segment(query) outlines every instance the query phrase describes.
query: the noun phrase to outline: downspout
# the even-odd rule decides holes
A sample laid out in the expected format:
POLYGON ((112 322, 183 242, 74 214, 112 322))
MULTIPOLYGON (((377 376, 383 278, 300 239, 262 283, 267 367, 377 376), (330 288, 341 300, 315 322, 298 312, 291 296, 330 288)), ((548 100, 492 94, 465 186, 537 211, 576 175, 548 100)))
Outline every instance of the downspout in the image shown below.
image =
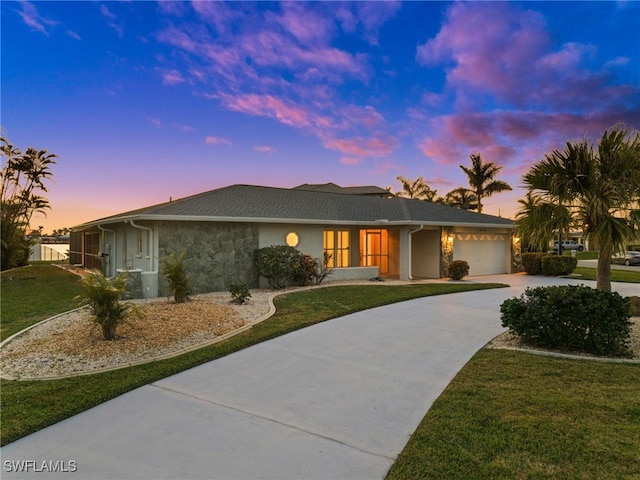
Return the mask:
POLYGON ((135 224, 133 220, 128 220, 128 223, 135 228, 143 230, 147 230, 149 232, 148 243, 148 248, 150 259, 150 270, 155 271, 153 247, 153 230, 152 228, 135 224))
MULTIPOLYGON (((115 244, 117 240, 116 232, 113 230, 105 228, 100 225, 97 226, 100 231, 112 233, 114 234, 114 244, 113 248, 115 251, 115 244)), ((107 272, 107 276, 111 276, 111 271, 110 273, 109 268, 111 265, 110 256, 111 250, 107 249, 106 255, 107 272)))
POLYGON ((413 280, 412 269, 412 235, 424 229, 424 225, 423 223, 420 227, 414 230, 410 230, 409 232, 408 259, 408 266, 409 274, 408 276, 410 280, 413 280))

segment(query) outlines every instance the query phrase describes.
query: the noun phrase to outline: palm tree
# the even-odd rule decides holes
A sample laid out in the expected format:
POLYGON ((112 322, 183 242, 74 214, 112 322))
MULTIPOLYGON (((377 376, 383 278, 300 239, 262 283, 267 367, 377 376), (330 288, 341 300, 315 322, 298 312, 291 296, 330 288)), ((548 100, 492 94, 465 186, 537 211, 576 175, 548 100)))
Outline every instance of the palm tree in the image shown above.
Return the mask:
POLYGON ((0 137, 0 154, 7 158, 0 171, 0 200, 2 229, 1 233, 2 263, 2 269, 11 268, 26 263, 30 246, 24 235, 35 212, 44 213, 49 206, 48 200, 38 193, 47 191, 44 181, 53 177, 50 168, 55 162, 56 155, 29 147, 24 154, 4 137, 0 137))
POLYGON ((447 193, 444 199, 444 204, 465 210, 476 210, 478 207, 478 202, 477 197, 473 191, 463 187, 459 187, 447 193))
POLYGON ((437 190, 432 190, 421 175, 416 180, 412 181, 402 176, 398 176, 397 180, 402 183, 403 190, 397 193, 397 196, 402 196, 414 199, 419 199, 431 202, 433 202, 437 194, 437 190))
POLYGON ((491 162, 483 163, 480 154, 470 154, 472 164, 470 168, 460 165, 460 168, 466 173, 472 192, 477 196, 477 207, 478 213, 482 213, 483 208, 482 199, 493 195, 493 194, 512 190, 511 186, 505 182, 500 180, 494 180, 497 175, 503 168, 491 162))
POLYGON ((540 228, 538 235, 542 237, 548 232, 550 220, 545 219, 544 209, 553 205, 567 210, 571 218, 581 225, 586 235, 598 248, 597 290, 611 291, 611 275, 610 258, 615 251, 625 249, 626 245, 637 233, 637 223, 633 222, 638 215, 638 203, 640 199, 640 134, 622 126, 618 126, 603 133, 596 150, 586 141, 567 143, 563 151, 555 150, 550 154, 545 155, 545 159, 535 164, 523 178, 524 184, 541 199, 539 205, 529 211, 521 210, 518 218, 535 231, 536 222, 540 228))
POLYGON ((544 251, 550 239, 555 235, 561 235, 562 232, 568 232, 575 222, 570 211, 565 205, 548 201, 544 199, 539 195, 529 190, 525 198, 517 201, 522 205, 516 216, 517 229, 523 240, 523 244, 529 249, 536 251, 544 251))

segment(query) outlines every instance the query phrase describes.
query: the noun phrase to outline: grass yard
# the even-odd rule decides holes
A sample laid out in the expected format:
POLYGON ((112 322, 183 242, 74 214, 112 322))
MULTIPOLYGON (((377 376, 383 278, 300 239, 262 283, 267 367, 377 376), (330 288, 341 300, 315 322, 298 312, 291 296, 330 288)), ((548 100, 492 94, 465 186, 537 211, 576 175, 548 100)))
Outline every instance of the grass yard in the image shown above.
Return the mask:
POLYGON ((470 361, 435 402, 388 474, 387 480, 406 479, 556 479, 640 479, 640 399, 638 392, 640 381, 640 365, 557 359, 518 352, 483 349, 470 361))
MULTIPOLYGON (((596 251, 583 251, 581 252, 577 251, 575 256, 579 260, 588 260, 597 259, 598 257, 598 252, 596 251)), ((570 251, 564 251, 563 254, 565 256, 572 256, 572 252, 570 251)))
MULTIPOLYGON (((620 270, 611 269, 611 281, 616 282, 636 283, 640 283, 640 267, 638 267, 638 271, 620 270)), ((582 279, 596 281, 596 269, 587 267, 577 267, 574 272, 574 274, 581 275, 582 279)))
MULTIPOLYGON (((425 296, 501 287, 501 284, 422 284, 405 286, 367 285, 354 285, 302 291, 281 296, 276 299, 277 313, 271 318, 224 342, 170 359, 105 373, 58 380, 22 382, 2 380, 0 395, 2 414, 1 441, 3 445, 111 399, 135 388, 286 333, 355 311, 391 303, 425 296)), ((59 295, 53 282, 42 288, 52 296, 59 295)), ((5 301, 14 302, 11 297, 3 292, 2 301, 3 309, 5 301)))
POLYGON ((81 291, 80 277, 50 264, 42 263, 5 272, 0 275, 1 299, 1 311, 2 319, 0 331, 0 340, 3 340, 29 326, 56 314, 78 307, 78 303, 74 299, 81 291))

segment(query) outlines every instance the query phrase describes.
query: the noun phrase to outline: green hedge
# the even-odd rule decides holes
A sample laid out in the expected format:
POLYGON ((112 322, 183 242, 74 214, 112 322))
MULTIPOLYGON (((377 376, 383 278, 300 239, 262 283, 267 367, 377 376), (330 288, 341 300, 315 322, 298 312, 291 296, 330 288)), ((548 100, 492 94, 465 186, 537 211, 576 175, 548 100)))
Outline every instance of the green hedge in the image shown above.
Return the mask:
POLYGON ((621 297, 618 293, 603 292, 583 285, 577 286, 559 286, 528 288, 520 297, 507 300, 500 306, 502 325, 521 338, 524 343, 533 346, 566 351, 581 351, 600 355, 629 356, 629 351, 631 304, 630 299, 621 297))
POLYGON ((541 263, 542 274, 550 276, 567 275, 573 273, 577 265, 577 257, 572 257, 553 255, 542 256, 541 263))
POLYGON ((524 269, 527 274, 534 275, 538 275, 542 273, 542 258, 545 254, 542 252, 527 252, 522 254, 522 264, 524 269))

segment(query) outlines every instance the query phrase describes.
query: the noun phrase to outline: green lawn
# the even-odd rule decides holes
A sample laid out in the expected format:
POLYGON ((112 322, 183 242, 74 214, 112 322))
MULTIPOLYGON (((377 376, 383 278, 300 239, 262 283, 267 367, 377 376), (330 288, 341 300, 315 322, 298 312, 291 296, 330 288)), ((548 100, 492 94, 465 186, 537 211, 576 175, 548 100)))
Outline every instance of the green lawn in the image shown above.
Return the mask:
POLYGON ((33 324, 48 317, 77 307, 78 303, 74 299, 81 291, 80 277, 50 264, 39 264, 4 272, 0 276, 2 322, 0 330, 0 339, 4 339, 33 324))
POLYGON ((558 359, 510 351, 483 349, 463 368, 433 405, 388 474, 387 480, 412 479, 546 479, 561 480, 594 479, 636 479, 640 478, 640 365, 605 363, 589 361, 558 359))
MULTIPOLYGON (((586 260, 597 259, 598 257, 598 252, 596 251, 584 251, 582 252, 576 252, 576 258, 579 260, 586 260)), ((564 251, 563 254, 565 256, 570 256, 572 255, 571 251, 564 251)))
MULTIPOLYGON (((611 269, 611 281, 617 282, 636 283, 640 283, 640 266, 637 271, 619 270, 611 269)), ((585 280, 596 280, 596 268, 582 267, 577 267, 574 272, 574 274, 578 274, 585 280)))
MULTIPOLYGON (((0 396, 2 412, 1 445, 5 444, 71 416, 138 387, 280 335, 351 312, 386 304, 425 296, 501 287, 501 284, 421 284, 404 286, 370 285, 355 285, 309 290, 280 296, 276 300, 277 313, 271 318, 224 342, 170 359, 100 374, 58 380, 21 382, 2 380, 0 396)), ((58 290, 53 282, 40 286, 51 295, 58 295, 58 290)), ((3 291, 2 304, 15 301, 9 295, 5 296, 3 291)))

